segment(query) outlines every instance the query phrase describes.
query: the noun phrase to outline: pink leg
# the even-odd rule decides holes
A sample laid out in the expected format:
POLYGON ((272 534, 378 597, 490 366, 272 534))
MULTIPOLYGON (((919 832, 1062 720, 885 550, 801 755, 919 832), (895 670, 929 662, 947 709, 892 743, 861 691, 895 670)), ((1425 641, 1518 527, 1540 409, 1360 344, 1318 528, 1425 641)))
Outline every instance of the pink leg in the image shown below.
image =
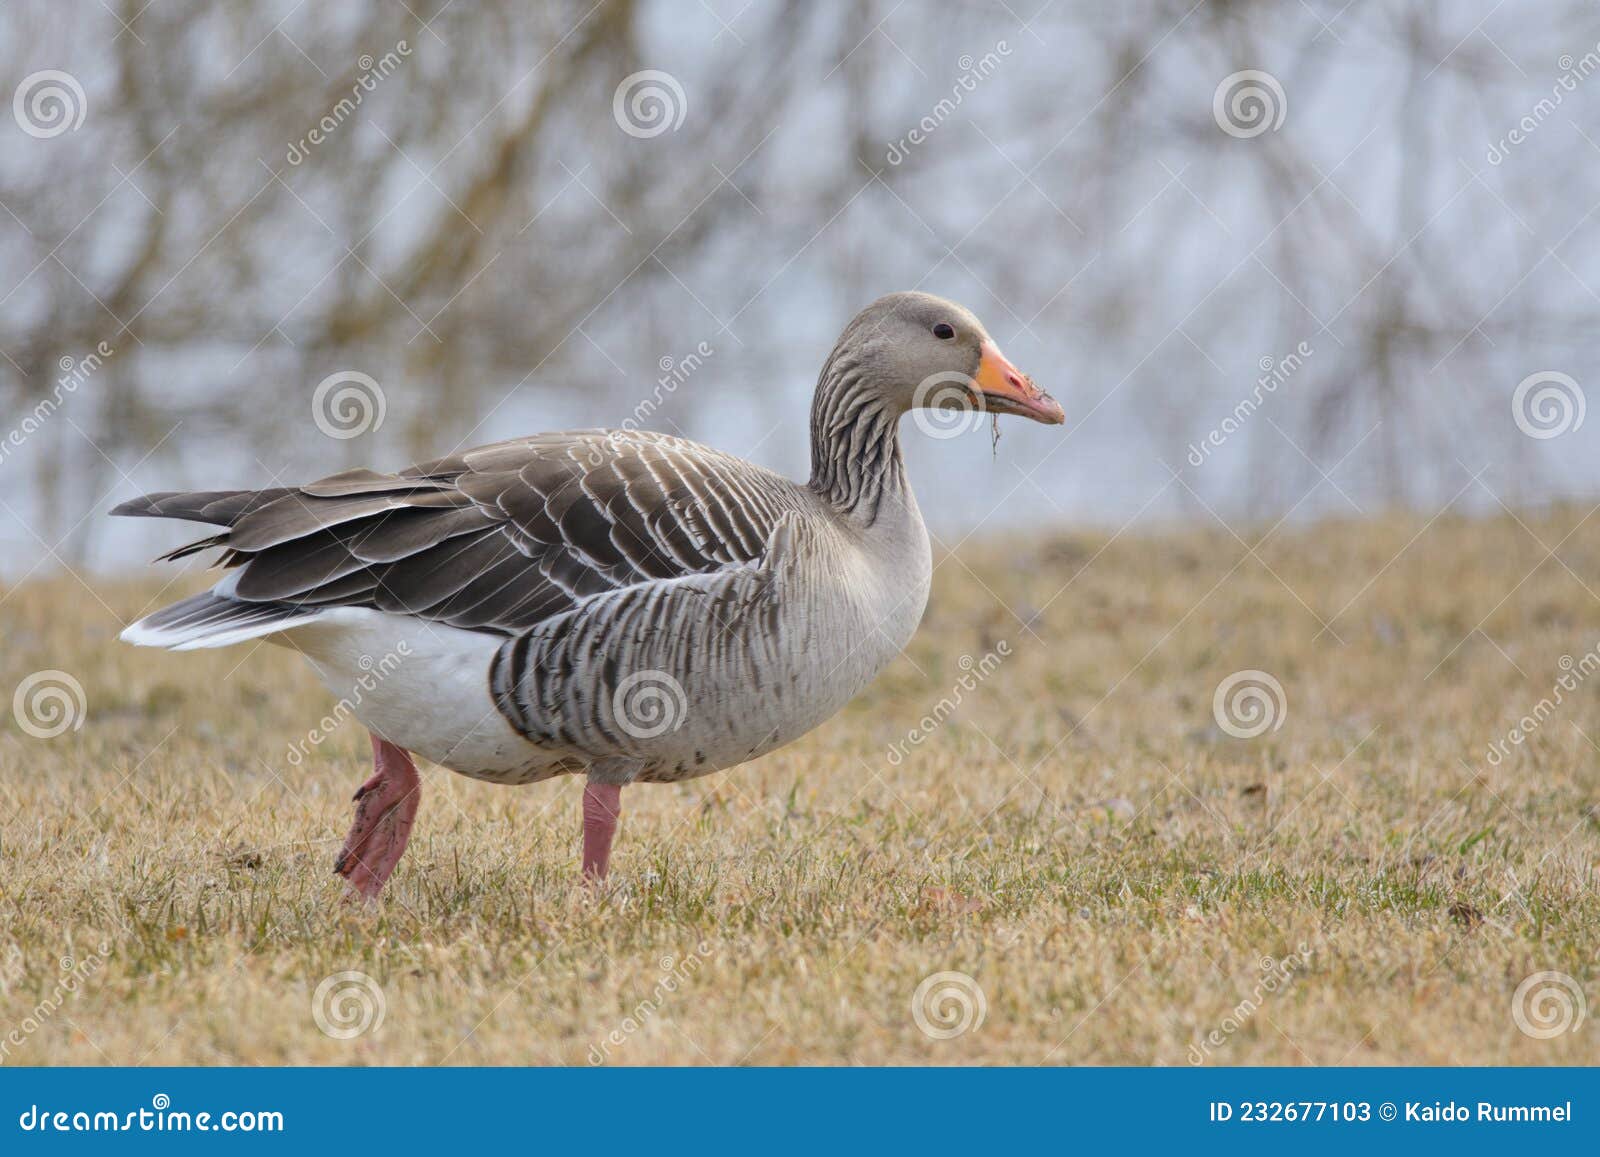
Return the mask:
POLYGON ((586 786, 583 799, 583 823, 584 839, 582 868, 585 878, 595 881, 604 879, 608 872, 609 859, 618 819, 621 813, 619 785, 589 782, 586 786))
POLYGON ((372 733, 375 772, 355 793, 356 817, 333 870, 351 883, 355 894, 368 899, 377 897, 402 856, 416 815, 420 795, 421 777, 407 752, 372 733))

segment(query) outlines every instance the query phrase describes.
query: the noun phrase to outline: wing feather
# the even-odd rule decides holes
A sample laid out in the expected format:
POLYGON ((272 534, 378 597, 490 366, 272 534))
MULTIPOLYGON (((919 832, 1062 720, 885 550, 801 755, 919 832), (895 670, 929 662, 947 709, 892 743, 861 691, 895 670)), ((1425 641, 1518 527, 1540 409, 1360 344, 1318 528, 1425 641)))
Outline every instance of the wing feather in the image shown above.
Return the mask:
POLYGON ((500 633, 517 634, 594 596, 758 562, 778 520, 813 501, 804 488, 729 455, 677 438, 651 433, 586 430, 511 440, 414 466, 394 474, 352 469, 303 486, 269 491, 154 495, 124 505, 125 512, 183 517, 211 514, 230 529, 201 542, 226 548, 222 563, 240 568, 233 598, 314 607, 361 606, 500 633))

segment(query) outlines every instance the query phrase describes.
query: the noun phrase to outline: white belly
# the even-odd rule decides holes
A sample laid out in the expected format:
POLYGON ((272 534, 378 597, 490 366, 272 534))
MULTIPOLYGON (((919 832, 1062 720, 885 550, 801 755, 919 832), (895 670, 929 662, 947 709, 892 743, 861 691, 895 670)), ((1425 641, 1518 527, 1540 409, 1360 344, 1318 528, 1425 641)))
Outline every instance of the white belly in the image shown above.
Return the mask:
POLYGON ((492 635, 361 608, 330 609, 313 623, 284 632, 278 639, 302 652, 329 690, 340 698, 342 709, 390 742, 463 774, 501 782, 526 783, 563 771, 556 756, 531 744, 513 730, 493 704, 488 687, 489 664, 501 640, 492 635))

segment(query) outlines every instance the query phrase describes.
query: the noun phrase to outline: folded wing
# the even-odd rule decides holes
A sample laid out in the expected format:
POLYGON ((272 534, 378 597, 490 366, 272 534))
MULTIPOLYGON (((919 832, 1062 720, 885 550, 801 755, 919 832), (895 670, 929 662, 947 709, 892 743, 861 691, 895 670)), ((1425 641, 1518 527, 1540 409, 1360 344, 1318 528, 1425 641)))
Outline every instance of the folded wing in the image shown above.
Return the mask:
POLYGON ((190 519, 225 526, 226 531, 179 548, 165 557, 176 558, 213 546, 224 548, 221 564, 238 569, 224 586, 231 599, 305 609, 354 605, 513 636, 587 598, 649 582, 713 572, 759 559, 779 517, 802 506, 804 490, 775 474, 687 440, 656 434, 594 430, 541 435, 490 445, 391 474, 355 469, 304 486, 257 491, 154 494, 120 505, 113 513, 190 519))

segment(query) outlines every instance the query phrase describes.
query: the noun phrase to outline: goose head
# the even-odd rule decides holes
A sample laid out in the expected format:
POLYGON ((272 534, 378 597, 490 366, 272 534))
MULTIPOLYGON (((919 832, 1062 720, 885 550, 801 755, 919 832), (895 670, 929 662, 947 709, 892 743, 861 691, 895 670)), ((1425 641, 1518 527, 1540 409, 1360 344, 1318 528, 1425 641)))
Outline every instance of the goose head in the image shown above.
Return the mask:
POLYGON ((1060 405, 1004 356, 977 317, 962 305, 922 292, 899 292, 882 297, 863 310, 848 326, 840 342, 840 353, 848 349, 894 414, 921 408, 1016 415, 1047 424, 1062 424, 1066 418, 1060 405))

